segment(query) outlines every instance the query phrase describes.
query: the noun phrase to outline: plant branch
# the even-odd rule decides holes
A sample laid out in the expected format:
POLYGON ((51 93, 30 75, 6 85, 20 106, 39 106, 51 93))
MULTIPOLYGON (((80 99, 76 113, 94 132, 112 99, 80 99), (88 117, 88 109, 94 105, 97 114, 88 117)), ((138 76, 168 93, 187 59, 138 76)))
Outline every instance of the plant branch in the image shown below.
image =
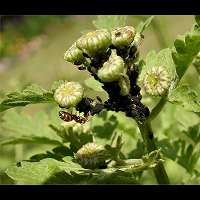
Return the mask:
POLYGON ((153 108, 149 117, 148 120, 150 123, 154 118, 158 117, 157 116, 160 112, 164 106, 167 102, 166 97, 162 97, 156 106, 153 108))
MULTIPOLYGON (((157 149, 156 145, 154 141, 153 131, 152 130, 151 125, 147 119, 143 124, 139 123, 138 122, 138 126, 142 135, 144 142, 148 152, 149 153, 157 149)), ((154 173, 159 184, 169 184, 169 180, 166 171, 162 162, 159 162, 155 168, 154 169, 154 173)))

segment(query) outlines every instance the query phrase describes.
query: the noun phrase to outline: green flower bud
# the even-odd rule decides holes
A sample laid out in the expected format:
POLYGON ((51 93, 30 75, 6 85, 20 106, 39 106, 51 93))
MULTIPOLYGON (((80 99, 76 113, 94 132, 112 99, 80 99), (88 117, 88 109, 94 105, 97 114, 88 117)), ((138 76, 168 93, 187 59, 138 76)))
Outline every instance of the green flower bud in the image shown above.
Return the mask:
POLYGON ((112 44, 115 46, 120 48, 121 47, 125 47, 130 45, 134 39, 136 32, 134 28, 135 27, 129 26, 124 26, 126 27, 122 27, 114 29, 111 33, 112 35, 112 44))
POLYGON ((75 107, 81 100, 83 96, 84 89, 83 88, 79 83, 75 82, 70 82, 64 81, 66 82, 62 84, 55 90, 54 97, 55 101, 62 107, 68 108, 71 107, 75 107))
POLYGON ((129 77, 125 74, 126 75, 122 75, 119 80, 118 83, 121 89, 120 91, 120 95, 125 96, 129 94, 130 88, 130 82, 129 77))
POLYGON ((84 63, 83 62, 85 61, 84 55, 83 57, 83 53, 79 48, 78 49, 74 43, 69 49, 65 52, 64 57, 65 60, 76 65, 80 65, 84 63))
POLYGON ((80 49, 85 53, 92 57, 94 57, 99 54, 104 52, 107 50, 111 43, 111 35, 109 31, 105 29, 101 29, 99 30, 95 30, 97 31, 90 32, 78 39, 76 43, 76 46, 80 49))
POLYGON ((165 67, 164 66, 160 66, 158 67, 154 67, 149 70, 144 76, 142 81, 145 92, 151 95, 156 96, 161 96, 166 93, 170 86, 170 82, 171 82, 170 78, 169 73, 165 67))
POLYGON ((124 72, 125 68, 125 64, 123 60, 120 56, 117 55, 115 50, 113 50, 110 56, 108 61, 103 64, 103 67, 98 70, 97 75, 100 79, 101 81, 106 82, 110 82, 117 81, 120 77, 123 72, 124 72))
POLYGON ((98 145, 94 143, 89 143, 84 145, 76 152, 75 157, 78 163, 84 168, 91 169, 95 169, 105 165, 105 150, 103 146, 102 145, 98 145))

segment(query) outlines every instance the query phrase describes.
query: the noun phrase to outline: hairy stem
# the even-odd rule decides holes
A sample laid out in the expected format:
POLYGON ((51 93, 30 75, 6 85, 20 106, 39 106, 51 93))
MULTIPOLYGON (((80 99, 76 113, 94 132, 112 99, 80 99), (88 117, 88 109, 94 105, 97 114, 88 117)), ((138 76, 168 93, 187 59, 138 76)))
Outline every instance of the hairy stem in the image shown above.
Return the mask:
POLYGON ((149 122, 153 120, 153 119, 157 117, 157 116, 160 112, 164 106, 167 102, 166 97, 162 97, 158 103, 152 110, 150 115, 148 119, 149 122))
MULTIPOLYGON (((154 138, 153 133, 150 122, 147 120, 143 123, 138 123, 139 128, 143 138, 146 148, 149 153, 157 149, 156 145, 154 141, 154 138)), ((154 173, 159 184, 169 184, 169 180, 165 169, 163 163, 159 162, 155 168, 154 169, 154 173)))

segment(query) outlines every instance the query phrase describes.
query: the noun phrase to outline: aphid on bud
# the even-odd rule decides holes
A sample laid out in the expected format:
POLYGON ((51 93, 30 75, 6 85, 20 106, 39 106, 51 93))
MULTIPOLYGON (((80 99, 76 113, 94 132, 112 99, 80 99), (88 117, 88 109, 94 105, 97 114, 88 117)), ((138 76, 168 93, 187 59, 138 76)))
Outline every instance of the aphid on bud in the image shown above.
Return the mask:
POLYGON ((98 96, 96 96, 96 99, 100 102, 102 102, 102 99, 98 96))
POLYGON ((78 69, 81 70, 85 70, 87 68, 83 66, 79 66, 78 69))
POLYGON ((60 111, 59 113, 59 117, 63 120, 67 122, 69 122, 73 120, 77 122, 78 123, 83 124, 87 122, 88 121, 89 113, 85 116, 87 117, 82 117, 69 113, 64 111, 60 111))
POLYGON ((119 48, 126 47, 130 45, 134 39, 136 32, 134 28, 135 27, 130 26, 126 26, 124 27, 116 28, 111 32, 112 36, 112 44, 117 47, 119 48))

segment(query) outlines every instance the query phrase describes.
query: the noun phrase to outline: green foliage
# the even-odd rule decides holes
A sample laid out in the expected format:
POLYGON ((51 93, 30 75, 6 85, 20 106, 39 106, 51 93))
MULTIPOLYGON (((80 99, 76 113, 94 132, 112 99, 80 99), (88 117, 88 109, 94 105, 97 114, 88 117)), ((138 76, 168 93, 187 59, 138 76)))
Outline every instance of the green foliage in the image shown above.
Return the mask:
POLYGON ((176 66, 177 73, 179 77, 180 80, 189 66, 197 55, 200 50, 200 32, 198 31, 193 31, 186 33, 184 36, 180 36, 179 38, 175 40, 174 45, 175 48, 172 53, 173 59, 176 66))
POLYGON ((200 26, 200 15, 196 15, 195 18, 197 25, 200 26))
POLYGON ((190 86, 184 85, 179 85, 178 87, 173 90, 172 91, 169 95, 168 97, 170 102, 173 103, 179 104, 181 105, 187 110, 195 112, 200 112, 200 101, 197 94, 193 90, 188 87, 190 86))
POLYGON ((19 113, 13 110, 13 111, 8 112, 7 111, 3 117, 3 122, 2 122, 0 127, 2 128, 3 132, 4 140, 5 144, 14 143, 30 143, 31 141, 35 143, 53 143, 58 144, 62 141, 60 137, 49 127, 48 126, 50 122, 50 120, 47 115, 43 112, 39 112, 34 115, 34 116, 30 117, 30 115, 23 113, 19 113))
POLYGON ((84 82, 87 87, 95 91, 100 92, 104 92, 104 90, 102 88, 102 84, 97 81, 92 77, 87 79, 84 81, 84 82))
POLYGON ((53 95, 53 93, 42 88, 41 87, 34 84, 31 85, 26 87, 24 90, 20 91, 12 92, 8 94, 7 93, 7 98, 4 99, 0 104, 0 112, 4 111, 11 108, 21 106, 25 106, 29 104, 46 103, 50 103, 54 102, 53 95))
POLYGON ((142 21, 138 24, 136 28, 137 32, 141 33, 144 32, 144 31, 151 23, 154 17, 155 16, 151 16, 147 18, 144 22, 142 21))
POLYGON ((76 172, 80 170, 81 168, 79 165, 72 162, 70 160, 65 162, 61 162, 51 158, 47 158, 45 159, 44 159, 39 162, 32 162, 22 161, 19 166, 12 166, 7 169, 6 173, 13 179, 18 182, 22 184, 43 184, 48 179, 56 173, 57 173, 64 170, 66 173, 70 173, 72 170, 76 172))
POLYGON ((158 145, 162 147, 163 154, 167 157, 175 161, 183 167, 191 174, 195 174, 198 161, 199 161, 200 146, 199 131, 200 126, 199 124, 189 128, 187 131, 184 131, 181 133, 187 137, 185 139, 181 139, 181 138, 169 140, 170 139, 163 139, 159 141, 158 140, 158 145))
POLYGON ((60 145, 58 144, 62 145, 62 143, 58 142, 60 141, 50 139, 45 137, 41 137, 29 136, 25 136, 21 137, 18 137, 14 138, 16 137, 6 139, 0 140, 0 145, 4 145, 19 144, 45 144, 60 145))
POLYGON ((110 30, 114 28, 124 26, 126 25, 126 21, 127 17, 126 16, 114 15, 113 16, 111 15, 108 16, 100 15, 96 17, 98 18, 97 19, 93 21, 93 25, 98 29, 100 29, 105 28, 110 30))
POLYGON ((145 156, 141 159, 135 160, 130 160, 128 164, 124 164, 123 166, 112 167, 105 169, 92 170, 84 169, 78 164, 73 161, 72 157, 67 156, 63 158, 63 161, 58 161, 54 159, 50 158, 46 158, 39 161, 40 162, 35 162, 23 161, 19 163, 15 166, 10 166, 6 171, 7 175, 16 181, 20 184, 48 184, 52 183, 56 184, 60 184, 75 183, 73 184, 90 183, 88 184, 95 183, 100 184, 105 183, 109 184, 114 184, 119 183, 117 184, 129 183, 137 183, 132 173, 136 172, 156 166, 158 152, 156 151, 145 156))
POLYGON ((91 133, 89 132, 84 133, 82 128, 79 130, 74 130, 73 127, 68 127, 67 129, 63 127, 55 127, 55 126, 51 124, 50 126, 57 134, 58 135, 63 139, 63 142, 67 142, 70 143, 70 148, 73 152, 77 152, 77 150, 81 148, 84 144, 91 142, 93 142, 93 137, 91 133))

